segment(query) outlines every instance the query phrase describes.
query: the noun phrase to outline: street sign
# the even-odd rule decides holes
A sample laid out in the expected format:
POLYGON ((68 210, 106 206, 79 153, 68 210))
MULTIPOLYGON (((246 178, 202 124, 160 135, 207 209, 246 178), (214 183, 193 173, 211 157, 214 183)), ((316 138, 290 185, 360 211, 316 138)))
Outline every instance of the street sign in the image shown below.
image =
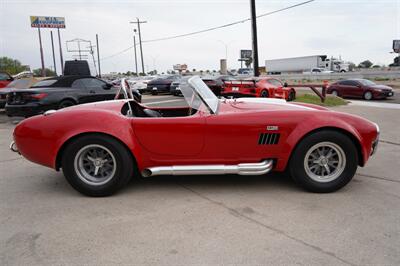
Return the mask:
POLYGON ((54 17, 34 16, 30 16, 31 27, 36 28, 65 28, 65 18, 63 17, 54 17))
POLYGON ((393 51, 396 53, 400 53, 400 40, 393 40, 393 51))
POLYGON ((252 58, 252 50, 240 50, 240 59, 247 59, 252 58))

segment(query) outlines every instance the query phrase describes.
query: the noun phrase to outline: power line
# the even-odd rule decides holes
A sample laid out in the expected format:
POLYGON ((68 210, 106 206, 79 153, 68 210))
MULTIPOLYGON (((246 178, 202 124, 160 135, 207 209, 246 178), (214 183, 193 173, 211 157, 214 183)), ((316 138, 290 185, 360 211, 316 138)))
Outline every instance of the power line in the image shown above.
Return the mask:
MULTIPOLYGON (((215 30, 232 26, 246 22, 251 20, 250 18, 246 18, 241 20, 222 25, 205 29, 184 34, 177 35, 166 37, 147 40, 143 40, 142 43, 149 43, 153 42, 169 40, 179 38, 185 37, 202 33, 215 30)), ((297 4, 276 10, 262 14, 257 16, 257 18, 259 18, 267 16, 284 11, 300 6, 316 1, 314 0, 309 0, 297 4)), ((105 60, 119 55, 133 48, 134 47, 133 45, 119 52, 103 58, 99 60, 105 60)))

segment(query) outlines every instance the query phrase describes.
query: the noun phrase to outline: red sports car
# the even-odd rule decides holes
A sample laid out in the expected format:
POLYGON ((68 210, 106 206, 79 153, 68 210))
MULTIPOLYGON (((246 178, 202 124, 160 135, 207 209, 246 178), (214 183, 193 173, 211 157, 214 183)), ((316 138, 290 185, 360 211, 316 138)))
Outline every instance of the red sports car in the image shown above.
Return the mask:
POLYGON ((220 174, 263 175, 271 171, 283 172, 287 169, 296 182, 308 190, 316 192, 330 192, 341 188, 351 180, 359 166, 364 166, 377 147, 379 132, 378 125, 357 116, 331 111, 323 107, 297 103, 289 103, 280 99, 240 98, 242 99, 218 99, 198 76, 193 76, 181 84, 181 90, 189 106, 168 108, 151 108, 131 100, 120 100, 100 102, 75 106, 32 117, 21 122, 14 130, 14 142, 10 145, 13 151, 18 152, 31 161, 57 170, 61 168, 68 182, 81 193, 92 196, 102 196, 109 195, 125 185, 133 177, 147 177, 159 175, 216 175, 220 174))
POLYGON ((4 88, 5 87, 11 82, 15 79, 7 73, 5 72, 0 72, 0 88, 4 88))
POLYGON ((365 79, 351 79, 345 80, 338 81, 330 85, 327 89, 327 94, 332 94, 336 96, 354 98, 362 98, 366 100, 379 99, 385 99, 394 95, 393 89, 391 87, 384 85, 379 85, 369 80, 365 79))
POLYGON ((220 95, 226 96, 243 97, 256 97, 273 98, 277 98, 284 99, 290 101, 294 100, 296 96, 296 92, 293 88, 289 88, 283 83, 279 80, 275 78, 266 77, 254 78, 244 80, 228 81, 223 82, 225 85, 220 95))

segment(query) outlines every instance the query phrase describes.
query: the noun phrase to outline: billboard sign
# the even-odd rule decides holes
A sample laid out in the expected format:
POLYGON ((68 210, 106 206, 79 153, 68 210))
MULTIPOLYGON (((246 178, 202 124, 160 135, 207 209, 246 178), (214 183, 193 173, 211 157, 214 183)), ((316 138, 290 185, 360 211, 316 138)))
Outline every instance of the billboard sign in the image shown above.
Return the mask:
POLYGON ((240 50, 240 59, 247 59, 252 58, 252 50, 240 50))
POLYGON ((65 28, 65 18, 63 17, 54 17, 34 16, 30 16, 31 27, 36 28, 65 28))
POLYGON ((179 71, 187 70, 188 67, 187 64, 175 64, 174 66, 173 64, 173 69, 179 71))
POLYGON ((396 53, 400 53, 400 40, 393 40, 393 51, 396 53))

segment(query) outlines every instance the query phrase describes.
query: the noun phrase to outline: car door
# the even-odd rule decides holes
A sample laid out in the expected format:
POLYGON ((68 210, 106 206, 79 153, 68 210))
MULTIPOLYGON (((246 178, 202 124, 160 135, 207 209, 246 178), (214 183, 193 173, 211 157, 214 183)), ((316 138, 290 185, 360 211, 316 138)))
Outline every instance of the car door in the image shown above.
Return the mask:
POLYGON ((101 80, 94 78, 82 78, 80 80, 85 87, 88 94, 87 97, 89 101, 90 102, 94 102, 98 101, 109 100, 114 98, 114 94, 110 90, 110 89, 106 87, 107 83, 101 80))
MULTIPOLYGON (((152 155, 151 158, 160 160, 159 159, 163 158, 167 160, 169 156, 176 156, 188 159, 193 158, 201 152, 204 146, 205 130, 205 119, 203 115, 199 114, 194 114, 196 115, 181 117, 160 117, 132 118, 132 125, 134 129, 135 135, 138 141, 143 148, 152 155)), ((172 161, 177 157, 169 157, 172 161)))
POLYGON ((79 103, 87 103, 92 102, 92 98, 91 100, 92 95, 90 94, 89 93, 83 81, 83 79, 77 79, 71 83, 71 93, 73 93, 76 97, 79 103))
POLYGON ((346 81, 345 82, 346 92, 346 96, 353 97, 358 97, 363 94, 359 92, 362 90, 361 89, 358 83, 358 82, 350 80, 346 81))

